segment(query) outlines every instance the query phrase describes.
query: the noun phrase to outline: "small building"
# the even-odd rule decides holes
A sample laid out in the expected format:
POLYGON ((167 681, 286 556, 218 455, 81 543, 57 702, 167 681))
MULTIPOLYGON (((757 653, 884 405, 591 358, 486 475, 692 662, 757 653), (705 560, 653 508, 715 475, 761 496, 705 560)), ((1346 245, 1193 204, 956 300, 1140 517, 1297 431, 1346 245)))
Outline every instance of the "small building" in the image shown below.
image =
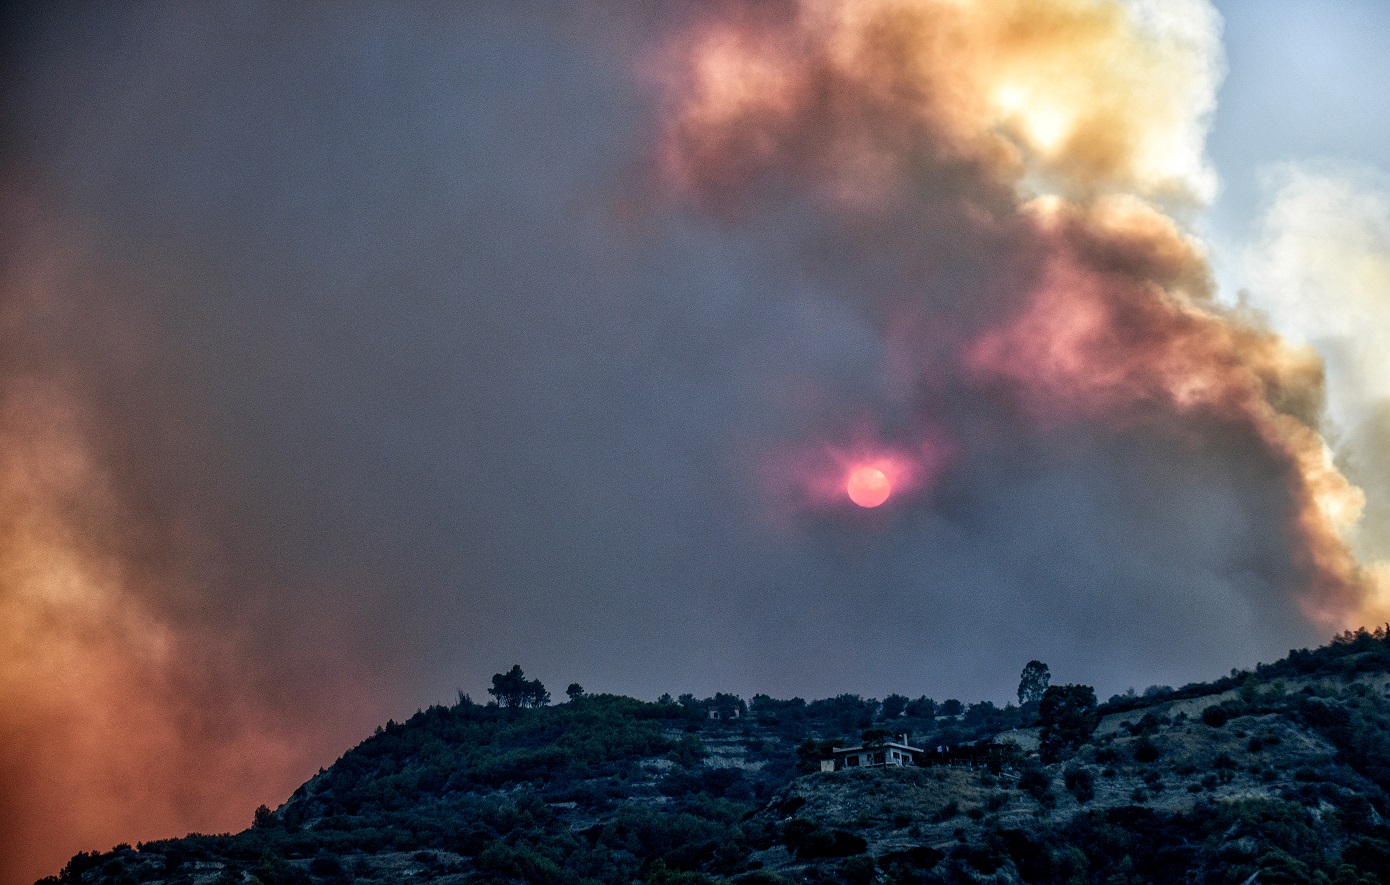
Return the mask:
POLYGON ((705 707, 705 712, 708 719, 717 720, 735 720, 743 718, 747 712, 747 706, 742 699, 735 695, 724 693, 718 693, 713 697, 702 702, 705 707))
POLYGON ((902 735, 896 740, 846 748, 833 748, 831 758, 821 760, 821 771, 840 771, 848 768, 894 766, 915 766, 924 750, 910 745, 908 741, 908 735, 902 735))

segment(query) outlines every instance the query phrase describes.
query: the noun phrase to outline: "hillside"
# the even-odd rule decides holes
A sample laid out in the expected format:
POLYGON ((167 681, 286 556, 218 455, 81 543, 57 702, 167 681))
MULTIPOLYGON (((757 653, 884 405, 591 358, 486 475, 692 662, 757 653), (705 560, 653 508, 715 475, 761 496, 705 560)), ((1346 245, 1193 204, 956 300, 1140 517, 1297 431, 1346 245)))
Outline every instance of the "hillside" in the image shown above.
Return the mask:
POLYGON ((387 725, 297 790, 279 810, 259 809, 249 830, 233 835, 196 835, 77 856, 48 883, 186 883, 190 885, 377 882, 696 883, 724 882, 1051 883, 1390 883, 1390 639, 1382 632, 1345 634, 1329 645, 1207 683, 1061 708, 1073 687, 1053 687, 1046 698, 1019 708, 889 697, 882 703, 849 695, 823 701, 685 697, 650 703, 617 696, 579 694, 563 704, 513 709, 461 700, 387 725), (924 766, 819 771, 830 748, 904 733, 929 752, 924 766))

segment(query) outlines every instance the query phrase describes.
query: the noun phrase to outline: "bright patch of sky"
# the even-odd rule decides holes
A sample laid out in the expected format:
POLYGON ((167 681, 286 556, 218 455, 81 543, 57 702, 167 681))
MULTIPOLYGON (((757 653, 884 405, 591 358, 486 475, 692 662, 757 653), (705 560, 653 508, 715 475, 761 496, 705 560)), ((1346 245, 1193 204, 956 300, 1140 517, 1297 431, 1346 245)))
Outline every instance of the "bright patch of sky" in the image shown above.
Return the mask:
POLYGON ((1390 3, 1372 0, 1219 0, 1215 4, 1224 18, 1224 41, 1228 72, 1220 93, 1208 147, 1221 180, 1221 191, 1209 211, 1203 231, 1211 246, 1223 297, 1233 299, 1238 288, 1251 285, 1237 265, 1243 248, 1258 229, 1263 209, 1272 199, 1269 178, 1279 164, 1317 161, 1390 170, 1390 53, 1390 3))

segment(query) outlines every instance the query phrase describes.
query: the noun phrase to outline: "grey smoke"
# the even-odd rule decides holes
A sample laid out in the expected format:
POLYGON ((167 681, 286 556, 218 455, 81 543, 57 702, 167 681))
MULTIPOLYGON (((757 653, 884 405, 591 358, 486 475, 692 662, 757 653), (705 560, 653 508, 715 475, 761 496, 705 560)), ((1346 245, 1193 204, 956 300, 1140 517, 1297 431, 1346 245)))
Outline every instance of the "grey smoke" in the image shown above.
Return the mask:
MULTIPOLYGON (((1023 662, 1044 659, 1058 680, 1094 683, 1100 694, 1211 677, 1320 639, 1288 596, 1279 479, 1250 473, 1238 439, 1193 454, 1178 439, 1075 428, 1061 435, 1037 432, 1004 402, 964 401, 892 377, 880 299, 896 273, 874 231, 829 231, 794 199, 733 223, 666 200, 647 179, 658 98, 637 72, 662 23, 599 8, 251 6, 70 7, 31 19, 11 58, 23 75, 5 93, 6 187, 35 223, 6 229, 6 253, 55 252, 62 297, 6 329, 6 371, 63 379, 93 413, 94 444, 143 521, 134 531, 198 579, 148 600, 173 621, 222 627, 240 643, 259 693, 310 734, 325 692, 364 692, 397 717, 465 690, 481 698, 489 676, 517 662, 542 681, 652 697, 670 692, 1012 698, 1023 662), (758 471, 769 452, 833 439, 867 414, 899 434, 924 410, 939 410, 961 434, 960 453, 939 488, 891 514, 825 513, 772 519, 758 471)), ((324 743, 347 748, 376 724, 366 713, 324 743)), ((967 260, 934 299, 976 273, 967 260)))

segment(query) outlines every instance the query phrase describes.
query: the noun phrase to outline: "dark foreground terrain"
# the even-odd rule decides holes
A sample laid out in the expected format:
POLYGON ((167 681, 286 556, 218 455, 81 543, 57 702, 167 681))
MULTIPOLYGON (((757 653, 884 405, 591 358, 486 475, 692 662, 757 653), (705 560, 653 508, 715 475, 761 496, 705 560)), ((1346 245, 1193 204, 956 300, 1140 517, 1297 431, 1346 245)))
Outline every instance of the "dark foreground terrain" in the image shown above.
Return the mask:
POLYGON ((1329 645, 1209 683, 1116 697, 1097 708, 1084 686, 1053 686, 1044 698, 1019 707, 847 696, 821 701, 686 697, 654 703, 578 692, 566 703, 546 706, 538 695, 509 698, 519 706, 478 705, 465 697, 386 726, 304 785, 279 810, 259 809, 248 830, 232 835, 197 835, 77 855, 50 883, 195 883, 201 885, 376 882, 507 883, 716 883, 843 882, 928 883, 1390 883, 1390 640, 1379 631, 1343 635, 1329 645), (916 745, 931 748, 922 767, 819 771, 831 746, 872 742, 907 731, 916 745))

